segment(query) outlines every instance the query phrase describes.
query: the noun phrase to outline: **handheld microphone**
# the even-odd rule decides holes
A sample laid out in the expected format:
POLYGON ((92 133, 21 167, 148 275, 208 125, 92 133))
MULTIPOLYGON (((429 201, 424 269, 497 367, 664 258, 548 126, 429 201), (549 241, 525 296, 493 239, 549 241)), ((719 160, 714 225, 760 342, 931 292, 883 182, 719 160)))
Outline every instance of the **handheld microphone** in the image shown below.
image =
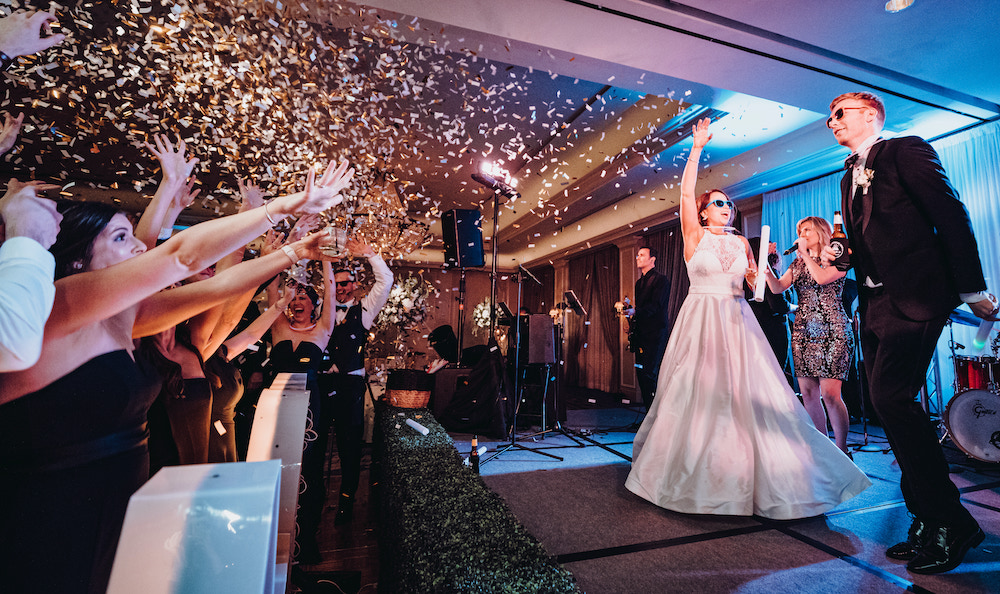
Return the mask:
POLYGON ((784 254, 786 256, 791 254, 797 250, 797 239, 792 245, 792 246, 783 252, 783 256, 784 254))

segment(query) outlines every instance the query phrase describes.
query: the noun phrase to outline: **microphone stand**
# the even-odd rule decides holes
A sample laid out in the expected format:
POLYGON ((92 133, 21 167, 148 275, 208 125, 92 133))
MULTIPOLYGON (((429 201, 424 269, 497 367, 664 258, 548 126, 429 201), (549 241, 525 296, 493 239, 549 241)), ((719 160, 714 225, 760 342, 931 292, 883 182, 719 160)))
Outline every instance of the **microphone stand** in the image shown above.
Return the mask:
POLYGON ((875 444, 869 444, 868 422, 865 401, 868 390, 866 378, 862 378, 861 374, 862 368, 861 359, 862 353, 859 332, 860 324, 858 312, 854 311, 852 328, 855 336, 855 352, 854 363, 858 372, 859 396, 863 426, 864 444, 856 448, 856 451, 871 452, 886 452, 890 449, 885 449, 875 444))
MULTIPOLYGON (((490 334, 491 340, 495 335, 496 323, 497 283, 498 275, 497 268, 499 243, 497 238, 499 231, 499 201, 501 194, 509 199, 515 199, 520 196, 511 186, 489 175, 481 173, 474 173, 471 178, 481 184, 494 190, 493 204, 492 262, 490 275, 491 285, 490 309, 491 313, 490 334)), ((480 466, 511 449, 521 449, 550 457, 563 462, 561 457, 516 443, 516 418, 519 401, 517 390, 518 382, 517 378, 518 370, 515 366, 514 391, 515 402, 514 413, 514 421, 511 425, 509 433, 510 442, 502 448, 498 448, 491 456, 481 459, 480 466)), ((519 272, 518 277, 518 310, 515 321, 515 364, 519 365, 520 329, 520 307, 522 278, 519 272)))

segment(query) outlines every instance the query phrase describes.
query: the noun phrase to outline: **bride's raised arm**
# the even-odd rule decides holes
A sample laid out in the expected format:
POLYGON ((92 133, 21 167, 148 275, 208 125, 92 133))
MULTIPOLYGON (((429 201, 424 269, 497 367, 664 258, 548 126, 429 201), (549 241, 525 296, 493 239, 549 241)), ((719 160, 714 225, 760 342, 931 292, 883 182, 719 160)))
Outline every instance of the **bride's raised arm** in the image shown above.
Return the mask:
POLYGON ((685 259, 689 259, 705 231, 699 221, 696 193, 697 176, 701 152, 703 148, 713 136, 709 131, 710 118, 703 118, 695 124, 692 131, 693 143, 682 177, 681 184, 680 216, 681 228, 685 246, 685 259))

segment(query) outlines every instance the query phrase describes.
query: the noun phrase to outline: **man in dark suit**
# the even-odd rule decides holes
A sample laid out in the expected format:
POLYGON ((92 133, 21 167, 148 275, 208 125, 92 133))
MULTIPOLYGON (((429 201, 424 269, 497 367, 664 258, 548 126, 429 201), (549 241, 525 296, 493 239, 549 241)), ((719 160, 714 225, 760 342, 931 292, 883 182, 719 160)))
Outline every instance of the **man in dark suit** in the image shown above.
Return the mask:
POLYGON ((634 352, 637 381, 646 410, 650 410, 654 398, 659 370, 668 339, 668 307, 670 284, 669 280, 654 269, 657 254, 654 248, 643 246, 637 251, 636 262, 641 274, 635 285, 635 311, 629 324, 630 338, 630 348, 634 352))
POLYGON ((953 485, 934 425, 915 399, 948 316, 964 300, 979 318, 996 320, 996 299, 988 293, 968 213, 947 178, 936 153, 928 143, 918 137, 880 138, 885 118, 884 105, 877 96, 862 92, 844 94, 833 100, 827 124, 840 144, 852 150, 842 182, 842 206, 859 287, 862 349, 872 404, 882 423, 901 470, 901 490, 913 520, 906 540, 887 549, 888 558, 908 561, 907 569, 915 573, 941 573, 959 565, 967 551, 981 542, 985 536, 971 514, 962 506, 957 488, 953 485))

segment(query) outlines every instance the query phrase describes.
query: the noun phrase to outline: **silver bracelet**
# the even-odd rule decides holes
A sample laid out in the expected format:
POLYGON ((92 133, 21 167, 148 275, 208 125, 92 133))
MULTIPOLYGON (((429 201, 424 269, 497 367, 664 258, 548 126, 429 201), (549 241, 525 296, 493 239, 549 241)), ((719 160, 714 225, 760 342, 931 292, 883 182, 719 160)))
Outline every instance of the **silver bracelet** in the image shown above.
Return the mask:
POLYGON ((277 224, 271 216, 267 208, 269 202, 265 202, 264 205, 264 209, 267 220, 269 221, 272 226, 272 227, 277 224))

